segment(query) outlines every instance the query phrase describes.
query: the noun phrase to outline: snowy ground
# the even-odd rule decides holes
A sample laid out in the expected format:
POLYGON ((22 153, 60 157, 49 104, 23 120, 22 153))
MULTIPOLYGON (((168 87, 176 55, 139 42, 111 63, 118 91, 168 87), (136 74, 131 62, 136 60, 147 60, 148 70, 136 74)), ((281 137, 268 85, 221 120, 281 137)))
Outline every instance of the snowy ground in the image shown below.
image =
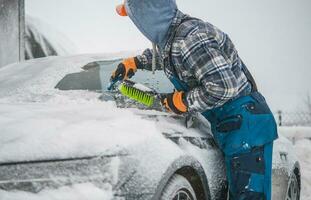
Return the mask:
POLYGON ((311 198, 311 139, 310 141, 311 135, 311 127, 283 127, 279 129, 279 132, 284 135, 288 138, 292 140, 294 144, 294 148, 298 157, 300 164, 301 168, 302 180, 302 189, 301 200, 310 200, 311 198))

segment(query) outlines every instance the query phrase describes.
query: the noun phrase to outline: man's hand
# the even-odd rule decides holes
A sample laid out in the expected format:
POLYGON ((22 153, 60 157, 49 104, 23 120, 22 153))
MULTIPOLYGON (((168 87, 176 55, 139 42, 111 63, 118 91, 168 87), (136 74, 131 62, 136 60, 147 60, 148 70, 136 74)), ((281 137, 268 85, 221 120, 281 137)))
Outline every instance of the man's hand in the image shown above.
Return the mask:
POLYGON ((173 112, 176 114, 180 115, 187 112, 188 108, 185 98, 185 94, 182 92, 174 92, 176 93, 169 94, 164 96, 162 100, 162 104, 169 112, 173 112))
POLYGON ((119 64, 117 68, 112 74, 111 78, 111 82, 114 82, 120 80, 124 80, 132 78, 137 70, 137 62, 138 62, 136 57, 132 57, 124 60, 119 64))

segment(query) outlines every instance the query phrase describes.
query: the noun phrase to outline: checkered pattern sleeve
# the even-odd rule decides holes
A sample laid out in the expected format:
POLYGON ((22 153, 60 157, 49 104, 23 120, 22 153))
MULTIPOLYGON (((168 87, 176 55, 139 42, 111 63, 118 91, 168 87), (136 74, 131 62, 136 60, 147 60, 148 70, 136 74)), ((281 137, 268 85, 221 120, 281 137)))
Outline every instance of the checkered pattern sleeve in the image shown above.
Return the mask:
POLYGON ((186 94, 189 111, 197 111, 201 112, 221 106, 238 94, 239 87, 235 76, 231 69, 231 65, 229 59, 226 59, 223 53, 219 48, 219 46, 214 39, 210 37, 205 33, 198 33, 188 37, 180 43, 181 47, 181 57, 183 65, 189 70, 191 70, 200 84, 186 94))
MULTIPOLYGON (((141 66, 140 65, 139 69, 143 69, 147 70, 152 71, 152 62, 153 54, 154 56, 153 50, 149 49, 146 49, 142 54, 142 55, 137 56, 137 58, 140 62, 141 66)), ((157 61, 156 66, 156 70, 162 70, 162 66, 160 62, 159 64, 159 55, 157 54, 158 58, 157 56, 156 63, 157 61)))

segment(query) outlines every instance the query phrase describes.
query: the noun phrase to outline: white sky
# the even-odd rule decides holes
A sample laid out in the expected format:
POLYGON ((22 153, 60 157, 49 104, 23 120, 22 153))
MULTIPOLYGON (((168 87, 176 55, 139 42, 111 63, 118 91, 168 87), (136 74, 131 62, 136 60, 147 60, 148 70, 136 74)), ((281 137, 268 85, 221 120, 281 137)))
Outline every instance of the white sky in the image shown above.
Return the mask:
MULTIPOLYGON (((279 109, 288 110, 302 109, 303 99, 309 91, 311 95, 311 11, 311 0, 305 0, 233 0, 177 0, 180 10, 193 16, 201 18, 214 24, 230 35, 242 57, 257 80, 260 89, 271 105, 274 111, 279 109)), ((149 43, 128 18, 123 18, 116 15, 115 6, 123 1, 121 0, 26 0, 26 13, 42 20, 68 36, 77 47, 79 53, 112 52, 142 49, 149 47, 149 43)))

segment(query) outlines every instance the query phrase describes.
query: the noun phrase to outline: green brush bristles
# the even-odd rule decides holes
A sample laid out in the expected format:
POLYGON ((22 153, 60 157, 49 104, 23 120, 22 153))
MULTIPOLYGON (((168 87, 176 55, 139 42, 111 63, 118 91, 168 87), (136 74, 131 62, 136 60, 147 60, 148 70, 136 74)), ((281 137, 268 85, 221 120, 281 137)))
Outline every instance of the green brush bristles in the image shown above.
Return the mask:
POLYGON ((125 96, 138 102, 148 107, 150 107, 153 105, 154 101, 154 97, 153 95, 146 92, 144 92, 136 88, 129 86, 125 84, 121 84, 119 88, 120 93, 125 96))

